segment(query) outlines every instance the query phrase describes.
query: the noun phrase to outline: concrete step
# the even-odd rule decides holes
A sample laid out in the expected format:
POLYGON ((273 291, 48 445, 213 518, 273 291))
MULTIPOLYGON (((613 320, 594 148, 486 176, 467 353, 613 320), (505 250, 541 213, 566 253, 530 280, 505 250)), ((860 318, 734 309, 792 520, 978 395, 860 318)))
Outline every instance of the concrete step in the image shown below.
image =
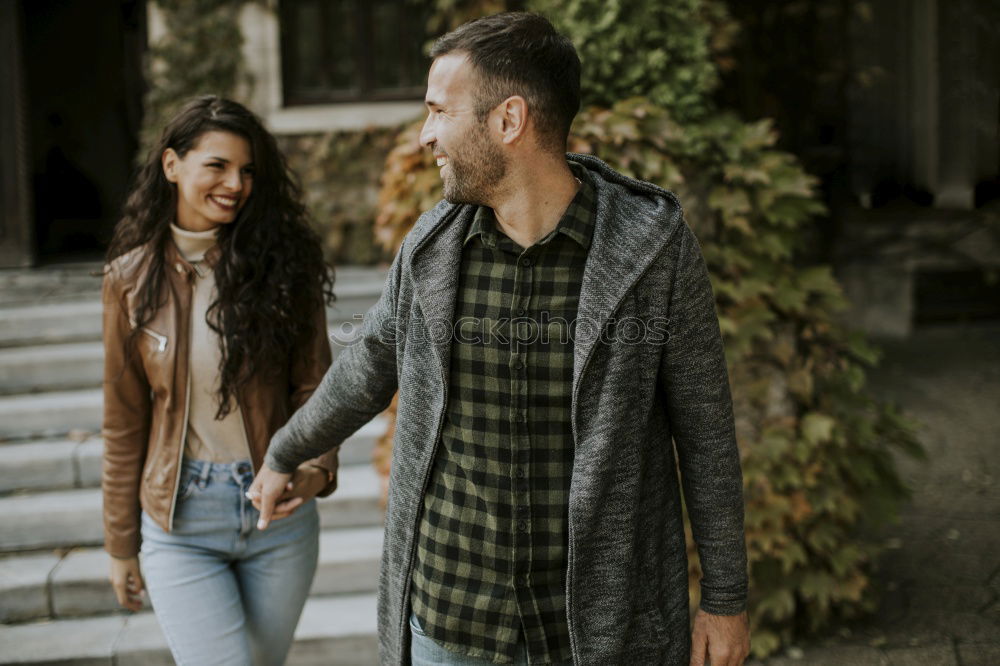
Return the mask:
POLYGON ((0 392, 5 394, 28 393, 43 390, 47 391, 80 388, 95 388, 101 386, 103 371, 103 347, 101 342, 82 342, 6 348, 0 348, 0 392))
MULTIPOLYGON (((29 665, 92 666, 96 665, 137 666, 169 665, 173 663, 154 615, 149 611, 133 614, 119 614, 90 618, 57 620, 27 624, 0 626, 0 665, 29 665)), ((286 663, 290 666, 310 666, 322 664, 352 666, 377 664, 376 599, 374 594, 310 598, 307 602, 295 634, 295 643, 286 663)))
MULTIPOLYGON (((86 341, 98 341, 101 337, 101 307, 99 285, 93 296, 70 302, 44 303, 33 305, 20 305, 0 307, 0 347, 53 344, 86 341)), ((335 289, 336 301, 333 307, 328 308, 328 319, 334 324, 352 320, 355 314, 364 314, 379 297, 386 273, 386 269, 353 267, 339 270, 335 289)))
POLYGON ((103 397, 101 388, 87 390, 57 391, 26 395, 0 396, 0 439, 15 439, 29 437, 57 437, 73 431, 98 433, 101 425, 103 397))
MULTIPOLYGON (((80 546, 97 546, 103 542, 100 488, 86 488, 12 495, 0 498, 0 552, 80 546)), ((382 513, 380 495, 380 480, 371 465, 350 465, 340 468, 338 489, 332 496, 318 500, 322 528, 374 526, 382 523, 382 513)))
POLYGON ((12 307, 4 307, 0 312, 0 347, 29 344, 58 343, 85 340, 99 340, 101 336, 101 318, 102 306, 99 292, 91 299, 68 303, 50 303, 12 307))
MULTIPOLYGON (((108 581, 108 556, 102 548, 74 548, 64 555, 45 553, 12 556, 0 559, 0 623, 20 622, 44 618, 64 618, 112 613, 120 610, 108 581)), ((315 596, 372 592, 376 590, 383 535, 382 526, 330 529, 321 531, 319 561, 311 592, 315 596)))
MULTIPOLYGON (((100 341, 50 343, 42 339, 43 344, 0 347, 0 395, 7 395, 76 389, 97 388, 101 386, 103 375, 103 347, 100 341)), ((345 347, 344 341, 350 341, 359 329, 361 320, 356 318, 354 309, 345 311, 345 317, 339 319, 333 311, 327 327, 331 338, 331 348, 334 359, 345 347)), ((354 303, 361 315, 375 303, 375 297, 354 303)))
MULTIPOLYGON (((0 347, 0 395, 32 394, 41 392, 99 388, 102 384, 104 368, 102 342, 95 341, 28 346, 0 347)), ((350 342, 359 330, 360 321, 332 320, 328 323, 332 355, 334 359, 346 348, 345 342, 350 342)))
POLYGON ((101 388, 94 388, 0 396, 0 442, 42 438, 60 439, 68 433, 77 433, 81 436, 99 434, 103 415, 103 396, 101 388))
MULTIPOLYGON (((100 478, 103 441, 100 437, 87 437, 78 442, 68 438, 19 441, 0 445, 0 494, 26 490, 96 487, 100 485, 100 478)), ((367 464, 371 462, 376 440, 387 430, 387 420, 383 417, 377 417, 363 427, 345 442, 341 450, 340 459, 342 465, 367 464)))

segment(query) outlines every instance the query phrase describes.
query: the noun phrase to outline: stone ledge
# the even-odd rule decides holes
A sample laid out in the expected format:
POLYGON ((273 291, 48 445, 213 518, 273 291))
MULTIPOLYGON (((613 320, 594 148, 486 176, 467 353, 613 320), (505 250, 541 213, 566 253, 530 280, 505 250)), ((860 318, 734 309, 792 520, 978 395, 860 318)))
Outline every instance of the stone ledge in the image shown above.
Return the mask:
MULTIPOLYGON (((119 614, 93 618, 61 620, 14 626, 0 626, 0 665, 57 664, 68 666, 173 664, 163 636, 152 612, 119 614)), ((315 664, 373 664, 377 662, 376 601, 373 594, 336 597, 314 598, 307 601, 298 627, 294 646, 287 662, 288 666, 305 666, 315 664)))
MULTIPOLYGON (((17 495, 0 498, 0 549, 6 552, 46 548, 100 545, 103 541, 100 488, 90 488, 17 495)), ((380 482, 378 475, 370 465, 348 465, 341 468, 339 475, 339 489, 331 496, 317 500, 322 528, 375 526, 382 524, 383 514, 381 507, 380 482)))

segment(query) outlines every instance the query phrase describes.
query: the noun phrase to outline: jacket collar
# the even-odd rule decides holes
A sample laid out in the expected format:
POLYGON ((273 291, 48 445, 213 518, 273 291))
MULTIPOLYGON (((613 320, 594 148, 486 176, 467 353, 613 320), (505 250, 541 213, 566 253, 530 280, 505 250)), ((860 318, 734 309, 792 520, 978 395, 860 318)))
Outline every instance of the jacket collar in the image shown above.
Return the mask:
POLYGON ((442 210, 444 213, 428 234, 418 239, 411 261, 414 288, 424 319, 423 323, 429 334, 429 342, 434 349, 444 373, 447 378, 454 319, 455 304, 457 296, 463 241, 477 207, 470 205, 435 207, 434 212, 442 210))
MULTIPOLYGON (((683 222, 681 205, 673 194, 654 185, 626 177, 592 156, 568 154, 566 159, 586 167, 596 192, 596 222, 585 268, 579 301, 574 354, 574 401, 580 380, 592 351, 609 319, 629 291, 650 266, 683 222)), ((447 378, 463 241, 478 207, 442 202, 421 219, 411 234, 414 245, 411 262, 415 290, 433 346, 447 378)))
POLYGON ((213 270, 221 256, 221 249, 217 243, 208 249, 196 268, 193 264, 186 260, 171 237, 167 240, 165 251, 165 268, 169 273, 173 272, 183 275, 190 281, 199 275, 199 268, 202 272, 213 270))
POLYGON ((569 159, 582 163, 592 172, 597 204, 596 223, 592 243, 585 267, 578 308, 574 356, 574 402, 577 394, 580 381, 592 351, 607 323, 626 295, 651 265, 683 222, 681 208, 674 194, 653 185, 622 176, 594 157, 570 154, 569 159))

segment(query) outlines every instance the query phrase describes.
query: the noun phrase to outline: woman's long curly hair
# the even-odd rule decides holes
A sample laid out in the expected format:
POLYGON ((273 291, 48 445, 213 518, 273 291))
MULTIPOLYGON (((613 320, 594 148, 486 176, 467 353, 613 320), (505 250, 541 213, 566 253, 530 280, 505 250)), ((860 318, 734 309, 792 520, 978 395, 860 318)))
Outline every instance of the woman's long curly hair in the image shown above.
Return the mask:
POLYGON ((220 225, 217 240, 221 253, 214 270, 218 294, 206 313, 209 326, 220 336, 221 357, 218 419, 231 412, 231 401, 256 374, 267 375, 287 365, 290 353, 298 346, 309 344, 316 329, 316 309, 333 301, 333 272, 324 261, 319 238, 309 225, 300 190, 273 138, 254 114, 236 102, 214 96, 193 98, 165 127, 159 141, 139 171, 108 249, 107 263, 143 245, 141 261, 148 262, 147 280, 139 287, 128 346, 131 350, 140 330, 166 301, 165 250, 172 241, 170 225, 175 219, 178 197, 177 186, 166 179, 161 163, 162 153, 171 147, 182 160, 206 132, 221 131, 239 135, 250 143, 254 170, 252 194, 231 224, 220 225))

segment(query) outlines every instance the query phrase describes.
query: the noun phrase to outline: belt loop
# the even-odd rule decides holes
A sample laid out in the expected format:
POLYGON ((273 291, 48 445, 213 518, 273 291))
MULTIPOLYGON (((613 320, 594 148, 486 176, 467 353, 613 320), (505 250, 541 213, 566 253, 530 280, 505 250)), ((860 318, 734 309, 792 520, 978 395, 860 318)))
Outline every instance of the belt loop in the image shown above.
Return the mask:
POLYGON ((198 475, 198 482, 199 488, 204 489, 208 483, 212 468, 212 462, 208 460, 199 461, 201 468, 198 475))

